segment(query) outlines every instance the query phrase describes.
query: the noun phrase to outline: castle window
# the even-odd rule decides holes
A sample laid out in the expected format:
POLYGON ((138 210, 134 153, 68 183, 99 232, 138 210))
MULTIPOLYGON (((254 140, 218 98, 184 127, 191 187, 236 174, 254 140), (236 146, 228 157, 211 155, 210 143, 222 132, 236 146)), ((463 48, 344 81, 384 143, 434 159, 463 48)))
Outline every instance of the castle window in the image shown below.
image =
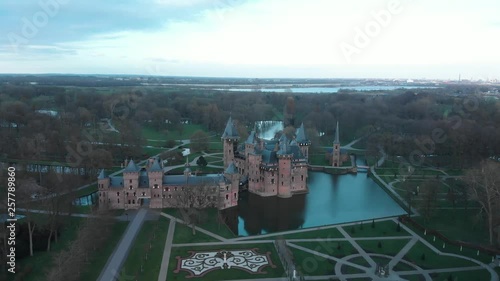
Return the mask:
POLYGON ((145 196, 146 195, 145 192, 142 192, 142 196, 145 196))
POLYGON ((294 182, 294 177, 292 177, 292 182, 294 182))
POLYGON ((171 199, 172 197, 172 195, 169 195, 168 198, 171 199))
POLYGON ((133 193, 134 197, 136 196, 136 192, 133 193))
POLYGON ((234 193, 234 197, 236 200, 237 196, 237 193, 234 193))
POLYGON ((226 195, 226 200, 230 199, 229 198, 229 195, 227 193, 226 195))
POLYGON ((130 178, 129 183, 132 183, 132 179, 131 180, 130 178))
POLYGON ((121 193, 117 192, 117 196, 121 195, 119 194, 121 193))
POLYGON ((171 190, 167 187, 166 189, 165 187, 165 191, 168 192, 171 190))
POLYGON ((174 187, 174 190, 177 191, 177 187, 174 187))
POLYGON ((135 204, 135 200, 132 200, 133 204, 135 204))
POLYGON ((158 187, 158 184, 154 184, 154 189, 158 189, 159 185, 158 187))
POLYGON ((271 176, 274 177, 274 172, 273 173, 272 171, 271 176))
POLYGON ((281 183, 282 187, 284 184, 283 180, 281 183))
POLYGON ((133 186, 131 184, 129 188, 131 191, 133 188, 133 186))
POLYGON ((126 196, 129 196, 129 193, 127 191, 126 196))
POLYGON ((131 204, 131 200, 128 200, 128 204, 131 204))
POLYGON ((167 197, 164 195, 161 197, 164 199, 167 197))
POLYGON ((120 203, 119 197, 117 200, 117 203, 120 203))
POLYGON ((274 184, 275 182, 275 180, 273 179, 271 179, 271 184, 274 184))
POLYGON ((304 177, 305 176, 301 175, 301 181, 304 181, 304 177))

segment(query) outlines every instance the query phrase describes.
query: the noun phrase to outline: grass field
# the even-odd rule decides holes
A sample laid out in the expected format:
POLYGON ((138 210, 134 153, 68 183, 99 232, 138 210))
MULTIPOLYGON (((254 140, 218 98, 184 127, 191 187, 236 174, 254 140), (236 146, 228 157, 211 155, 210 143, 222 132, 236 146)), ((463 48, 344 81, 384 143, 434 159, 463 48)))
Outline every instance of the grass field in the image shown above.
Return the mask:
POLYGON ((118 221, 113 226, 112 232, 108 240, 101 249, 93 254, 89 259, 89 263, 82 271, 81 281, 92 280, 97 280, 97 279, 108 260, 122 236, 125 230, 128 225, 128 222, 124 222, 118 221))
POLYGON ((157 280, 160 269, 166 238, 168 232, 169 220, 161 216, 158 221, 145 221, 135 240, 124 264, 122 268, 122 276, 133 276, 137 278, 133 280, 144 281, 157 280))

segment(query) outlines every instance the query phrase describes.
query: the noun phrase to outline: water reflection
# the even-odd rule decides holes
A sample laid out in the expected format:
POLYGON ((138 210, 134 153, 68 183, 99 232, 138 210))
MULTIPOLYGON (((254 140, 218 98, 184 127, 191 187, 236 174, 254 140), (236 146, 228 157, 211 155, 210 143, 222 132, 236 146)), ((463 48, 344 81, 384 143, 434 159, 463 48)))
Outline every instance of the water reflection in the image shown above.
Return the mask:
POLYGON ((309 172, 309 191, 308 195, 297 195, 287 199, 282 199, 275 197, 264 198, 251 194, 241 196, 238 208, 238 235, 245 236, 288 230, 357 221, 401 215, 405 212, 385 191, 363 173, 355 175, 331 175, 319 172, 309 172))
POLYGON ((279 198, 275 196, 271 197, 263 197, 250 193, 246 193, 242 195, 238 206, 240 219, 238 230, 238 235, 254 235, 300 228, 303 227, 305 220, 304 216, 306 207, 306 195, 298 195, 285 199, 279 198))

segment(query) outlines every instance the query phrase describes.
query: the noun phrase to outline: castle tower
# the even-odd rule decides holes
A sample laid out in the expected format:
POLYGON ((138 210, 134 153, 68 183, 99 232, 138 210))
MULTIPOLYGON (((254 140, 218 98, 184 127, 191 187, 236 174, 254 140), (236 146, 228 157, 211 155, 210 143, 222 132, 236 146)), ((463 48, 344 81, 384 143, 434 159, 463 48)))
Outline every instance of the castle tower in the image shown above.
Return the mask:
POLYGON ((332 158, 331 162, 333 167, 337 167, 341 166, 340 151, 339 131, 339 124, 337 120, 337 122, 335 134, 335 138, 333 143, 332 158))
POLYGON ((308 163, 308 151, 309 147, 311 144, 310 140, 308 140, 305 133, 304 124, 302 123, 300 127, 297 129, 296 134, 296 139, 295 139, 300 148, 300 149, 306 160, 308 163))
POLYGON ((224 173, 225 178, 230 180, 230 189, 223 192, 221 200, 226 200, 225 203, 226 201, 225 206, 223 205, 219 205, 218 209, 224 209, 233 207, 238 205, 239 189, 239 175, 236 166, 231 162, 228 166, 224 173), (228 195, 228 199, 227 201, 225 196, 228 195))
POLYGON ((136 208, 140 206, 140 201, 139 203, 137 199, 139 183, 140 168, 135 164, 133 160, 130 160, 127 165, 123 172, 123 185, 124 191, 118 194, 117 192, 117 201, 116 203, 120 205, 118 208, 125 208, 125 201, 127 205, 130 199, 132 204, 127 206, 131 208, 136 208))
POLYGON ((102 169, 98 177, 98 183, 99 203, 99 208, 102 209, 106 209, 108 205, 108 190, 110 186, 110 179, 106 174, 104 170, 105 169, 102 169))
POLYGON ((223 159, 224 165, 224 170, 228 167, 231 162, 234 162, 234 156, 237 149, 238 142, 239 138, 238 134, 231 117, 230 117, 227 123, 223 134, 221 138, 223 142, 223 151, 224 155, 223 159))
POLYGON ((159 159, 155 159, 150 165, 147 171, 150 191, 151 196, 150 205, 151 208, 162 208, 162 195, 163 171, 159 162, 159 159))
POLYGON ((279 143, 280 148, 277 153, 278 163, 278 183, 277 196, 283 198, 288 198, 292 196, 291 189, 292 166, 292 162, 293 154, 290 152, 288 140, 284 134, 283 134, 280 140, 280 145, 279 143))

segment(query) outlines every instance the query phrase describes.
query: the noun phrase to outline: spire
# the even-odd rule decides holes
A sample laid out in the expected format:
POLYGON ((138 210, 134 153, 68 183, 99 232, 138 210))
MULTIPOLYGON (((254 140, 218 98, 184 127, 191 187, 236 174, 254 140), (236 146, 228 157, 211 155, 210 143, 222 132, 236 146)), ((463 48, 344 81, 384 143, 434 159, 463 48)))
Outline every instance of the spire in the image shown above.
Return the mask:
POLYGON ((254 144, 255 140, 255 130, 253 130, 248 137, 245 143, 248 144, 254 144))
POLYGON ((300 143, 303 142, 307 142, 307 139, 305 133, 304 124, 302 123, 300 127, 297 129, 296 134, 296 141, 300 143))
POLYGON ((101 170, 98 176, 98 179, 105 179, 107 177, 105 172, 104 169, 101 169, 101 170))
POLYGON ((338 120, 336 126, 335 137, 334 144, 340 144, 339 137, 339 123, 338 120))
POLYGON ((153 172, 162 171, 162 170, 157 159, 155 159, 153 163, 153 164, 149 170, 151 172, 153 172))
POLYGON ((225 171, 226 174, 235 174, 239 173, 237 171, 237 169, 233 162, 231 162, 228 167, 225 171))
POLYGON ((124 170, 124 172, 138 172, 140 170, 136 165, 133 160, 130 160, 127 166, 124 170))
POLYGON ((239 138, 237 131, 232 120, 232 117, 230 117, 227 123, 223 134, 221 138, 223 139, 234 138, 239 138))

